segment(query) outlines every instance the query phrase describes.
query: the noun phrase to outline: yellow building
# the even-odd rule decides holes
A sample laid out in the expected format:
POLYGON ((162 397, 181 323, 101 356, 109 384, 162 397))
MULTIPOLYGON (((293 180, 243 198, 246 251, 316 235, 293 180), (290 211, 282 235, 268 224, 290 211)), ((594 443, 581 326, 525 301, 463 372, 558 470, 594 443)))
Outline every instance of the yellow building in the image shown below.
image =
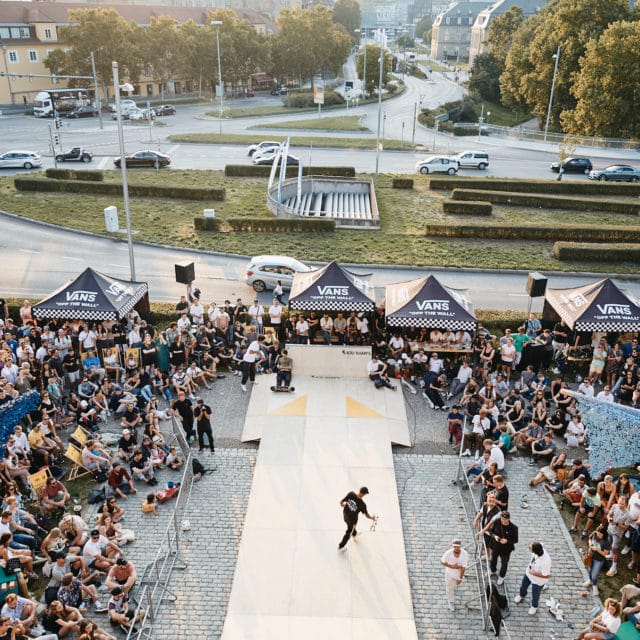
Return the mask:
MULTIPOLYGON (((73 3, 52 3, 0 1, 0 44, 2 57, 0 64, 0 105, 29 103, 40 90, 58 87, 63 88, 65 83, 52 78, 44 64, 44 60, 52 50, 63 47, 58 35, 58 28, 69 23, 68 12, 79 8, 108 7, 117 11, 125 20, 145 26, 150 23, 151 18, 167 15, 181 23, 192 20, 200 26, 208 23, 207 7, 182 7, 163 5, 80 5, 73 3)), ((260 33, 273 33, 277 27, 271 20, 251 9, 234 9, 239 18, 246 20, 260 33)), ((153 78, 143 76, 135 87, 135 94, 143 96, 155 96, 160 94, 159 83, 153 78)), ((177 80, 173 88, 177 95, 191 88, 177 80)))

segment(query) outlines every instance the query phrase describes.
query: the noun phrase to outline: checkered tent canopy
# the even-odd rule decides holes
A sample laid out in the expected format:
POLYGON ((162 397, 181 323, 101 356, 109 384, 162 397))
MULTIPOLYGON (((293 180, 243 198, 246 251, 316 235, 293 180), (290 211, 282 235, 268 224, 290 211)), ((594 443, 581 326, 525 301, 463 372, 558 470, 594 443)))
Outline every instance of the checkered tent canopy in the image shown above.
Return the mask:
POLYGON ((444 286, 435 276, 429 275, 415 280, 388 285, 385 294, 385 307, 388 326, 442 328, 452 330, 460 330, 475 331, 477 323, 472 304, 468 298, 460 291, 444 286))
POLYGON ((32 308, 32 312, 35 318, 54 318, 96 320, 114 320, 123 318, 146 294, 148 290, 147 283, 120 280, 88 268, 72 281, 67 283, 32 308))
POLYGON ((376 307, 372 292, 367 281, 360 276, 350 272, 334 261, 323 268, 315 271, 303 273, 297 272, 294 277, 289 300, 289 308, 297 310, 345 311, 371 312, 376 307))
POLYGON ((622 291, 611 279, 606 278, 591 284, 571 289, 547 289, 545 295, 546 301, 566 323, 572 329, 578 331, 640 331, 640 302, 627 292, 622 291))

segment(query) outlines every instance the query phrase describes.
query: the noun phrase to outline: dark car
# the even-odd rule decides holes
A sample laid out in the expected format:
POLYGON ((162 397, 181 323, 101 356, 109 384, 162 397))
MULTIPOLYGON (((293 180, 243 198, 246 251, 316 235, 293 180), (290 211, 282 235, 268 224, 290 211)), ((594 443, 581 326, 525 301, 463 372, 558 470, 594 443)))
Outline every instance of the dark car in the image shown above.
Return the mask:
POLYGON ((611 165, 603 169, 598 169, 592 170, 589 174, 589 179, 607 181, 617 181, 638 182, 640 179, 640 171, 631 166, 622 164, 615 165, 611 165))
MULTIPOLYGON (((253 163, 257 165, 272 165, 276 156, 276 151, 267 151, 262 154, 254 154, 253 159, 253 163)), ((299 164, 299 158, 288 153, 287 158, 287 165, 291 165, 296 166, 299 164)))
POLYGON ((80 162, 92 162, 92 154, 84 149, 79 147, 76 147, 66 152, 60 153, 55 156, 57 162, 73 161, 80 162))
POLYGON ((176 115, 176 108, 172 105, 161 105, 157 107, 154 107, 155 115, 157 116, 176 115))
POLYGON ((558 162, 551 163, 550 167, 553 172, 559 173, 560 166, 562 166, 563 173, 579 173, 588 175, 593 168, 592 162, 587 158, 571 157, 564 160, 562 163, 558 162))
POLYGON ((67 118, 77 118, 94 117, 98 115, 98 109, 94 106, 90 105, 86 105, 75 109, 67 114, 67 118))
MULTIPOLYGON (((149 167, 153 168, 157 167, 164 167, 169 165, 171 161, 170 156, 151 150, 142 150, 125 157, 127 167, 149 167)), ((121 158, 119 157, 114 159, 114 163, 117 167, 121 167, 121 158)))

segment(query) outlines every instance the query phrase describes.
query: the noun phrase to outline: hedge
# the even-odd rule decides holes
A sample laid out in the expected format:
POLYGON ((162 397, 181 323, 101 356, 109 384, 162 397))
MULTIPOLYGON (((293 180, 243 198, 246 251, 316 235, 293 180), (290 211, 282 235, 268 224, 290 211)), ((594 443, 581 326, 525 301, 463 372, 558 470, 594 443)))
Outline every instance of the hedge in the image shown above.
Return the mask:
POLYGON ((586 182, 582 181, 559 181, 553 180, 549 181, 516 179, 476 178, 465 178, 456 176, 444 179, 435 177, 430 179, 429 186, 431 190, 447 190, 457 188, 499 191, 507 191, 525 193, 594 195, 640 196, 640 183, 616 183, 593 181, 586 182))
POLYGON ((220 231, 220 222, 218 218, 206 218, 202 215, 194 216, 194 227, 196 231, 212 231, 216 232, 220 231))
MULTIPOLYGON (((271 170, 271 166, 261 165, 225 165, 225 177, 269 177, 271 170)), ((313 175, 318 176, 343 177, 355 177, 355 167, 311 167, 303 167, 303 176, 313 175)), ((298 174, 298 166, 287 166, 286 177, 296 177, 298 174)))
POLYGON ((636 262, 640 261, 640 243, 614 244, 605 243, 591 244, 573 242, 559 241, 554 244, 553 251, 555 257, 560 260, 571 260, 605 262, 636 262))
POLYGON ((225 226, 229 226, 232 231, 251 232, 270 232, 274 233, 305 232, 335 232, 335 219, 329 219, 276 218, 264 217, 244 217, 242 218, 229 218, 224 221, 225 226))
POLYGON ((397 189, 409 189, 409 190, 414 188, 414 180, 411 178, 393 178, 392 184, 392 188, 397 189))
POLYGON ((445 200, 443 203, 443 211, 448 214, 471 215, 482 215, 487 216, 492 214, 492 205, 490 202, 478 201, 467 201, 445 200))
POLYGON ((439 237, 488 238, 507 240, 555 240, 562 238, 570 237, 577 241, 592 242, 640 242, 640 227, 633 228, 621 226, 609 226, 605 227, 582 225, 558 224, 551 226, 546 226, 534 223, 528 224, 501 223, 495 222, 467 222, 459 224, 450 221, 441 223, 427 223, 426 228, 426 236, 439 237))
POLYGON ((95 181, 102 182, 104 178, 104 172, 97 170, 78 171, 74 169, 64 169, 48 168, 45 172, 47 178, 65 180, 74 180, 95 181))
MULTIPOLYGON (((37 178, 15 178, 14 183, 16 188, 20 191, 49 192, 78 193, 96 195, 122 196, 122 185, 118 183, 99 183, 76 180, 53 180, 37 178)), ((129 185, 129 192, 130 196, 205 201, 220 201, 225 199, 225 189, 219 189, 180 187, 157 185, 129 185)))
POLYGON ((452 200, 474 201, 481 198, 495 204, 552 209, 562 209, 582 211, 600 211, 636 215, 640 214, 640 203, 615 200, 608 200, 584 198, 579 198, 572 196, 547 195, 498 191, 454 188, 452 192, 452 200))

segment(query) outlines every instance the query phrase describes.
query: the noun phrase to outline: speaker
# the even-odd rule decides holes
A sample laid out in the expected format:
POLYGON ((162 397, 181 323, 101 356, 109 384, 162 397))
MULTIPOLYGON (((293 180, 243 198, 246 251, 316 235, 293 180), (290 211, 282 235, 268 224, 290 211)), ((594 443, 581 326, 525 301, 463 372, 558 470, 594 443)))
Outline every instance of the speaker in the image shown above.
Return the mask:
POLYGON ((527 294, 531 297, 543 297, 545 294, 547 283, 547 277, 537 272, 530 272, 527 279, 526 290, 527 294))
POLYGON ((189 263, 175 264, 175 275, 177 283, 185 284, 189 284, 195 281, 195 267, 193 262, 189 263))

